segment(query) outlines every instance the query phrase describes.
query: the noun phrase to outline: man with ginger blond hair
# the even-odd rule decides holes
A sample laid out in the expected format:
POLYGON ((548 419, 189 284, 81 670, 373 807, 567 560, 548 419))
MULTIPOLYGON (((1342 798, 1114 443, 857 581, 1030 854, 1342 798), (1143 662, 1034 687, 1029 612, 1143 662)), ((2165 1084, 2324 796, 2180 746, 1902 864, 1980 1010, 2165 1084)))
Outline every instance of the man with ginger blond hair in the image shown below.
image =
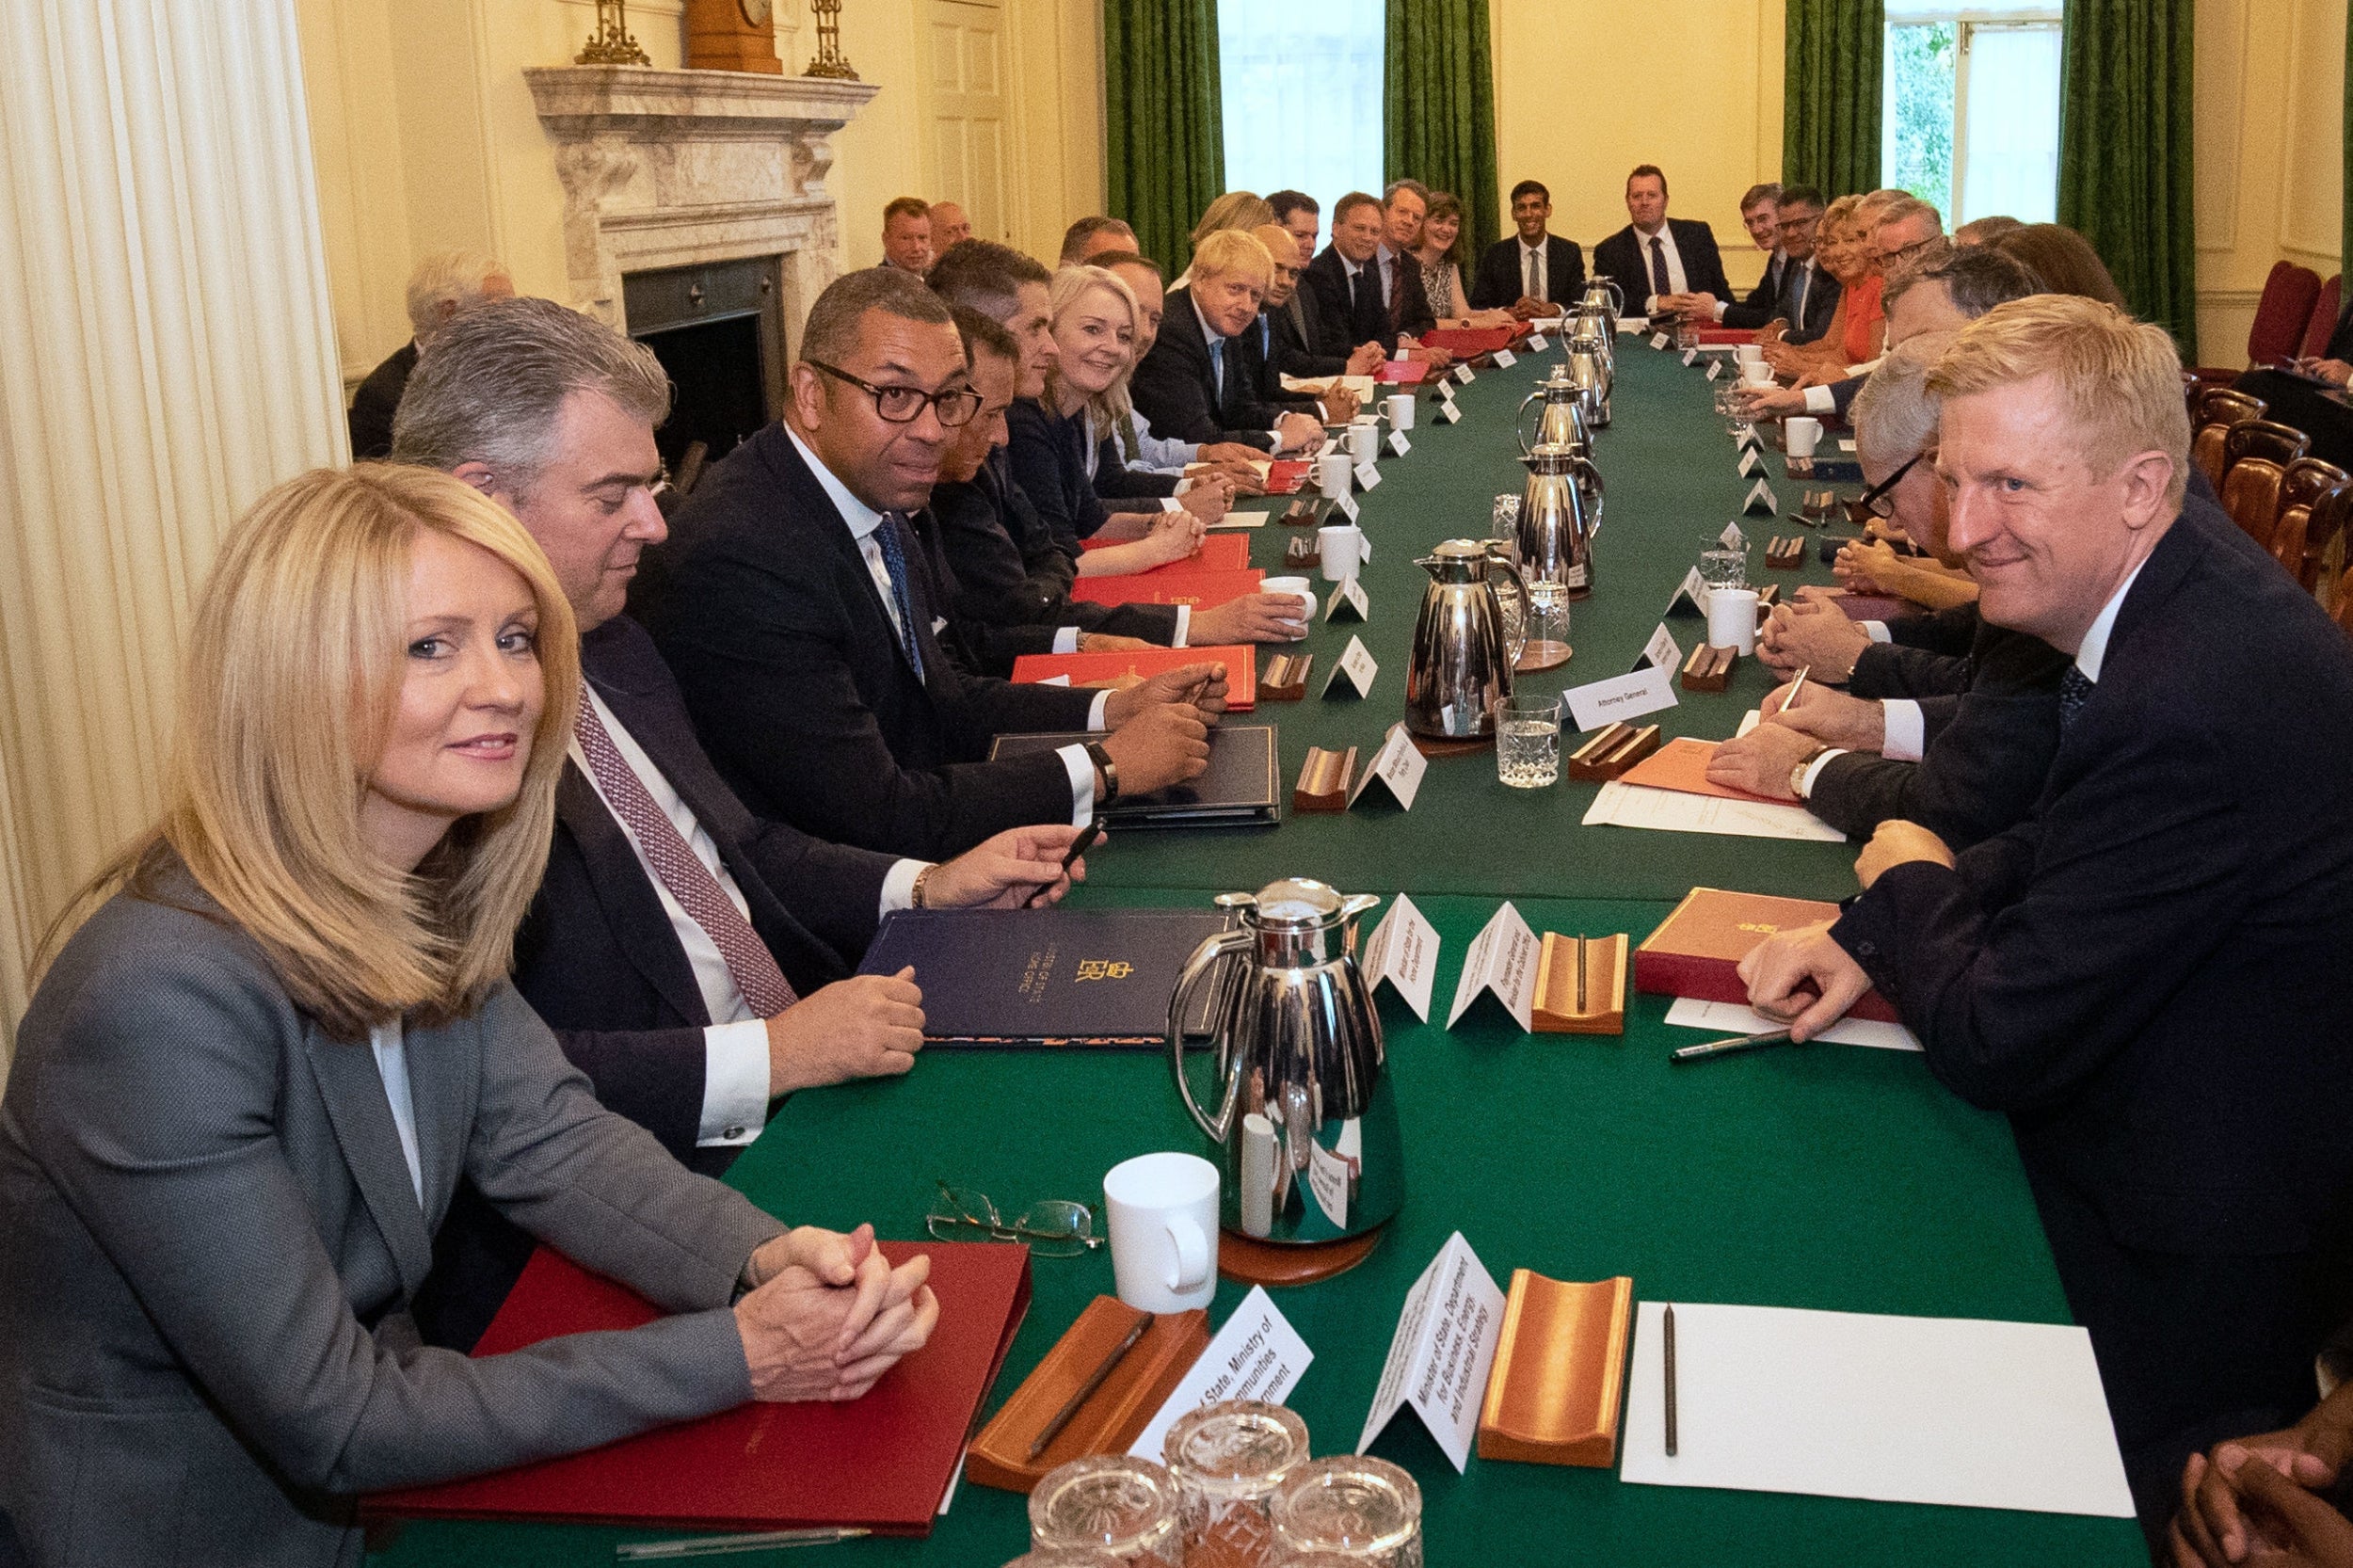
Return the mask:
POLYGON ((2008 1112, 2073 1316, 2089 1330, 2144 1524, 2162 1530, 2185 1453, 2213 1437, 2281 1424, 2311 1403, 2313 1356, 2341 1308, 2322 1285, 2353 1165, 2353 1056, 2345 1037, 2341 978, 2353 968, 2353 648, 2291 577, 2206 500, 2185 496, 2189 440, 2175 347, 2162 329, 2080 296, 2041 295, 1998 306, 1959 332, 1929 380, 1942 403, 1937 470, 1950 498, 1949 542, 1980 584, 1982 616, 2066 653, 2058 749, 2030 820, 1958 856, 1917 824, 1883 824, 1856 866, 1865 891, 1834 921, 1770 937, 1742 964, 1753 1004, 1808 1038, 1876 985, 1922 1041, 1930 1072, 1974 1105, 2008 1112))

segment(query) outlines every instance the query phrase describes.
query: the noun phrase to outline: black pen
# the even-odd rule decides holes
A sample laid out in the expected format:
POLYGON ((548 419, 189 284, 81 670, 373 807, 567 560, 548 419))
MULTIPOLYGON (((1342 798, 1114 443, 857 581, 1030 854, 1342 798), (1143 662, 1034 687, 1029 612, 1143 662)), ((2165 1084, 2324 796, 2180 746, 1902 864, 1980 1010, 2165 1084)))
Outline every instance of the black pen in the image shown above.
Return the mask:
POLYGON ((1032 908, 1037 907, 1055 882, 1067 875, 1072 866, 1081 855, 1102 838, 1104 831, 1100 817, 1091 820, 1075 840, 1062 860, 1057 877, 1037 888, 1023 906, 1032 908))
POLYGON ((1671 1054, 1671 1063, 1675 1064, 1703 1060, 1794 1043, 1788 1026, 1784 1028, 1741 1037, 1733 1037, 1675 1048, 1671 1054))
POLYGON ((1663 1366, 1664 1450, 1667 1457, 1676 1457, 1678 1445, 1678 1402, 1676 1378, 1675 1322, 1673 1305, 1664 1305, 1662 1316, 1664 1362, 1663 1366))

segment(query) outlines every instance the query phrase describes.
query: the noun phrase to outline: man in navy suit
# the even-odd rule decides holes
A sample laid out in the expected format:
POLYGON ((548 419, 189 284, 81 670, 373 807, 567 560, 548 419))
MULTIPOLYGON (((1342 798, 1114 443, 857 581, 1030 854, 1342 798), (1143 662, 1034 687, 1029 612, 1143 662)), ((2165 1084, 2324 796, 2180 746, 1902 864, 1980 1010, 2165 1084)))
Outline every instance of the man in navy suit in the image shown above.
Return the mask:
POLYGON ((1773 936, 1742 964, 1753 1005, 1809 1037, 1875 984, 1924 1043, 1929 1071, 1974 1105, 2008 1112, 2073 1314, 2089 1330, 2144 1524, 2162 1531, 2186 1452, 2218 1435, 2281 1426, 2312 1402, 2313 1355, 2344 1311, 2329 1287, 2353 1165, 2353 1067, 2343 987, 2353 968, 2353 648, 2308 596, 2214 505, 2185 494, 2189 434, 2170 337, 2094 300, 2043 294, 1999 306, 1961 332, 1930 376, 1942 405, 1938 471, 1951 496, 1949 539, 1980 584, 1982 616, 2064 652, 2058 749, 2030 819, 1957 856, 1917 824, 1883 824, 1857 864, 1864 891, 1834 922, 1773 936))
MULTIPOLYGON (((649 349, 550 300, 520 299, 482 307, 430 344, 401 408, 395 457, 450 471, 507 506, 546 551, 579 621, 587 698, 558 792, 556 829, 544 883, 518 939, 515 982, 610 1108, 642 1124, 689 1166, 714 1176, 760 1133, 772 1103, 791 1091, 911 1068, 923 1038, 917 977, 851 975, 884 914, 898 908, 1011 904, 1041 890, 1059 897, 1058 863, 1075 831, 1064 824, 1015 829, 944 865, 846 848, 752 816, 722 780, 696 738, 676 684, 646 632, 620 612, 641 551, 668 532, 652 494, 661 467, 652 431, 669 405, 668 380, 649 349)), ((430 1315, 445 1341, 472 1343, 530 1253, 530 1240, 462 1194, 441 1237, 442 1267, 430 1315)))
POLYGON ((1522 320, 1554 313, 1554 307, 1574 307, 1581 293, 1586 272, 1581 251, 1574 242, 1547 232, 1551 205, 1547 188, 1539 182, 1526 179, 1512 187, 1511 205, 1516 234, 1490 246, 1481 258, 1470 289, 1470 305, 1477 310, 1509 308, 1522 320))
POLYGON ((1837 280, 1821 266, 1816 251, 1817 230, 1825 208, 1820 193, 1812 186, 1793 185, 1782 190, 1776 209, 1777 249, 1757 287, 1737 301, 1703 293, 1689 294, 1678 303, 1686 318, 1735 328, 1757 328, 1776 320, 1785 323, 1785 342, 1802 344, 1818 340, 1833 316, 1842 288, 1837 280))
POLYGON ((1625 197, 1631 223, 1594 247, 1594 270, 1616 282, 1624 297, 1626 314, 1644 315, 1657 309, 1672 309, 1679 297, 1702 293, 1721 300, 1732 297, 1712 230, 1704 220, 1669 219, 1667 178, 1656 165, 1638 166, 1627 178, 1625 197))

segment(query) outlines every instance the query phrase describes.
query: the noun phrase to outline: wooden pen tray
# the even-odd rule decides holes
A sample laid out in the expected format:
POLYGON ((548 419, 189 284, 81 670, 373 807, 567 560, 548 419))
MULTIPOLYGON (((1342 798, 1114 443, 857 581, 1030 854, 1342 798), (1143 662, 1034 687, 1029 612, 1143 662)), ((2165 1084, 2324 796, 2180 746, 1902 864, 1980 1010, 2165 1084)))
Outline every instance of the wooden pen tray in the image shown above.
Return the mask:
POLYGON ((1625 934, 1595 937, 1573 937, 1547 931, 1543 936, 1531 1013, 1534 1033, 1622 1034, 1629 943, 1625 934))
POLYGON ((1632 1280, 1625 1276, 1591 1283, 1558 1282, 1523 1269, 1514 1271, 1478 1429, 1478 1452, 1482 1459, 1607 1468, 1614 1464, 1622 1414, 1625 1369, 1632 1320, 1632 1280))
POLYGON ((977 1484, 1026 1494, 1048 1472, 1070 1460, 1095 1454, 1125 1452, 1207 1347, 1209 1336, 1205 1310, 1161 1315, 1055 1438, 1034 1460, 1028 1456, 1031 1444, 1144 1315, 1110 1296, 1096 1296, 968 1446, 966 1473, 977 1484))

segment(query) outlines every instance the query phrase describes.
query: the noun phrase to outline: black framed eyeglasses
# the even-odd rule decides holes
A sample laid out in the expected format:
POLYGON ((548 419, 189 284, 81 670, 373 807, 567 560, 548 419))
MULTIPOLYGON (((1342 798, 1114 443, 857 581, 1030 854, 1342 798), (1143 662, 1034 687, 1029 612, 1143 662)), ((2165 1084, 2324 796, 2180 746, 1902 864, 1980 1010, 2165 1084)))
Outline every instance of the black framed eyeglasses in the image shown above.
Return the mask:
POLYGON ((968 387, 951 388, 929 393, 919 388, 903 386, 880 386, 822 361, 805 360, 810 367, 858 388, 873 398, 879 416, 887 422, 908 424, 918 419, 927 405, 933 408, 940 424, 948 429, 961 426, 976 416, 984 401, 983 394, 968 387))
POLYGON ((1870 488, 1851 504, 1871 516, 1884 519, 1892 517, 1896 509, 1892 492, 1918 462, 1928 456, 1925 451, 1913 455, 1881 482, 1870 488))

